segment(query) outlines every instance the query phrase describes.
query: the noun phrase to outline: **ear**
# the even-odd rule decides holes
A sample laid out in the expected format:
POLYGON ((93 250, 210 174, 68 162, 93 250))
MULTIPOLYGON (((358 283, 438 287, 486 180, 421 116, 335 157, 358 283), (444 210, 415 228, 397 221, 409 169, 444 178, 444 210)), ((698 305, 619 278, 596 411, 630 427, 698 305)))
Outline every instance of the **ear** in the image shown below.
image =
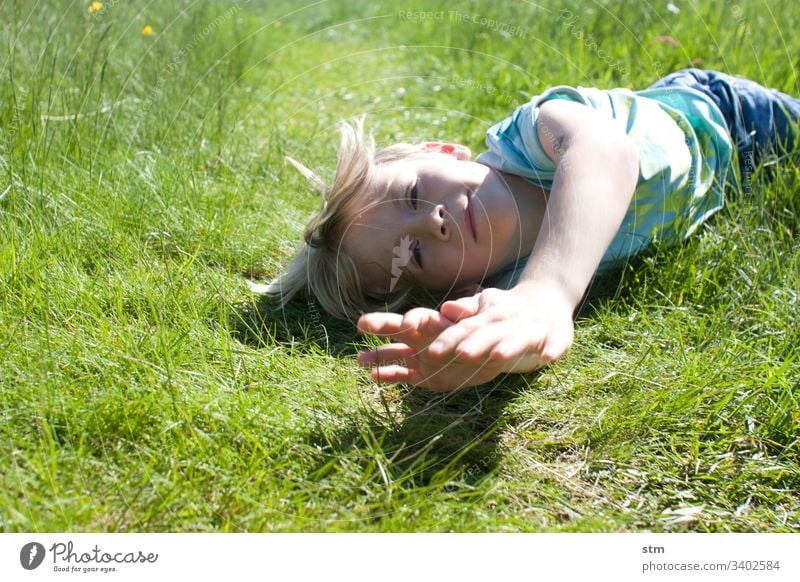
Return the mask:
POLYGON ((471 160, 471 151, 465 146, 458 144, 438 142, 424 142, 423 145, 426 150, 439 153, 450 155, 459 160, 466 161, 471 160))

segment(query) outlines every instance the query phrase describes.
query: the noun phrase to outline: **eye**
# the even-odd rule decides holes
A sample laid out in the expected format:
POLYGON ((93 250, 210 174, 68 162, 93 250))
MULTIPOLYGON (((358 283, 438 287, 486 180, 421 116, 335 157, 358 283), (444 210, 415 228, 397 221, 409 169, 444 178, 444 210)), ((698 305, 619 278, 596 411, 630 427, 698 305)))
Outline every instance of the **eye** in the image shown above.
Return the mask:
POLYGON ((409 198, 412 208, 416 210, 418 206, 418 190, 417 181, 415 181, 413 185, 409 191, 409 198))
POLYGON ((413 255, 416 262, 420 268, 422 268, 421 253, 421 246, 419 241, 417 241, 414 246, 413 251, 413 255))

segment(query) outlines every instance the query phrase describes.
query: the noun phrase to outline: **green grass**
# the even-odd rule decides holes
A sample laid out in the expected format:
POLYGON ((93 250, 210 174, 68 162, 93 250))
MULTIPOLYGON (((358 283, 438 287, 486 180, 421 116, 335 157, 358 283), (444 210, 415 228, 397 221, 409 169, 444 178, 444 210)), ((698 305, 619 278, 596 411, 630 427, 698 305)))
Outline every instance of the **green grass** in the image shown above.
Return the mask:
POLYGON ((0 1, 0 434, 0 529, 9 531, 792 531, 800 527, 799 290, 800 156, 754 176, 752 185, 680 248, 657 249, 612 278, 600 281, 579 319, 575 346, 569 355, 542 373, 514 377, 446 396, 404 387, 377 387, 354 363, 362 338, 302 298, 283 312, 272 313, 248 293, 245 279, 274 277, 290 257, 302 225, 319 201, 282 159, 286 153, 331 176, 338 120, 365 113, 379 143, 429 138, 458 140, 480 152, 484 129, 527 98, 556 83, 642 88, 670 70, 699 63, 798 94, 800 14, 793 2, 680 2, 677 16, 658 3, 611 2, 496 6, 487 0, 436 5, 409 0, 403 10, 443 10, 441 20, 401 18, 396 4, 328 2, 304 6, 287 2, 109 2, 92 16, 84 3, 0 1), (670 34, 679 46, 653 40, 670 34))

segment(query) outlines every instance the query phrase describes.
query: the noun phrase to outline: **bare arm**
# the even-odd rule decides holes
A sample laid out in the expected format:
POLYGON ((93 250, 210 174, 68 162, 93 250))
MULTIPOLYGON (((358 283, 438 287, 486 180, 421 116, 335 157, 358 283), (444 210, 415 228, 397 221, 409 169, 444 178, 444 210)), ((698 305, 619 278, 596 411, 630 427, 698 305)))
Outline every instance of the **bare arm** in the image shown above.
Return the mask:
POLYGON ((544 219, 536 243, 519 281, 519 286, 546 285, 559 291, 575 309, 621 223, 631 200, 638 178, 638 152, 620 124, 581 104, 562 100, 550 100, 540 106, 537 128, 539 139, 546 153, 557 165, 544 219))

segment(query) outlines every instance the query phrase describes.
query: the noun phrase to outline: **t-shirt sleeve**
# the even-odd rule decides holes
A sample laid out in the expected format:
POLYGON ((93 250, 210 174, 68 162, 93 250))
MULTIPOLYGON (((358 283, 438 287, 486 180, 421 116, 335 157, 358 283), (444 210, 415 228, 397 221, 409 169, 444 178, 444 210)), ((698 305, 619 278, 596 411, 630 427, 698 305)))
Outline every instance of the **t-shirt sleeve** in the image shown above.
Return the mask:
POLYGON ((523 177, 532 183, 546 189, 551 189, 556 165, 545 152, 538 135, 537 123, 540 105, 548 100, 563 99, 589 105, 581 93, 574 88, 566 86, 557 86, 533 98, 527 103, 517 108, 512 115, 491 127, 486 133, 486 144, 489 150, 478 157, 477 161, 486 164, 499 170, 523 177))

